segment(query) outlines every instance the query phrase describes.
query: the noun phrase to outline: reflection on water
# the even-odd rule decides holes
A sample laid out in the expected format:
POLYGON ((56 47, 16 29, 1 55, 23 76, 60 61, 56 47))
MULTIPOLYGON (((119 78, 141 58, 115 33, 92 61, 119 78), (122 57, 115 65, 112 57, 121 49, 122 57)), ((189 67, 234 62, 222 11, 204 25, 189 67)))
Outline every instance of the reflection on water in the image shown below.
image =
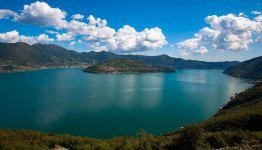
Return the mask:
POLYGON ((251 86, 246 81, 228 76, 223 74, 221 70, 179 70, 175 73, 126 74, 92 74, 84 73, 77 69, 51 69, 42 71, 7 74, 0 74, 0 113, 1 117, 0 124, 0 128, 15 128, 34 129, 49 132, 68 133, 72 134, 104 138, 119 135, 135 135, 138 130, 142 128, 147 130, 155 134, 161 134, 187 124, 205 119, 209 117, 215 113, 221 105, 225 104, 234 93, 242 91, 251 86))

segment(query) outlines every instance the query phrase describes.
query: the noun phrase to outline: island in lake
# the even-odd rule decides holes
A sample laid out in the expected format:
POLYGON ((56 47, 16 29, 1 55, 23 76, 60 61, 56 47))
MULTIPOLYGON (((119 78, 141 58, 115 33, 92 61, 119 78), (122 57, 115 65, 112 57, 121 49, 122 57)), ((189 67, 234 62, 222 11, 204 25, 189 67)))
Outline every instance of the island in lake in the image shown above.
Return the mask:
POLYGON ((107 61, 100 63, 96 65, 90 66, 86 68, 83 70, 84 72, 95 73, 140 73, 159 72, 175 72, 175 69, 172 67, 162 67, 149 65, 144 63, 143 61, 130 59, 115 59, 107 61))

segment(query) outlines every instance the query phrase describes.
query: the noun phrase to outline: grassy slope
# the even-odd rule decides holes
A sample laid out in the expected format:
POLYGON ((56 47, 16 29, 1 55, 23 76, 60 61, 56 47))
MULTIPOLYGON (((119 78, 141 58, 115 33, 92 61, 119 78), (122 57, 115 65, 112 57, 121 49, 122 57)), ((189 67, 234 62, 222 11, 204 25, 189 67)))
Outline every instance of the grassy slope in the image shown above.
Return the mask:
POLYGON ((143 131, 139 133, 136 137, 118 137, 111 139, 103 140, 65 135, 45 134, 33 131, 13 130, 0 130, 0 149, 47 149, 52 148, 56 145, 71 149, 103 149, 107 150, 110 149, 125 150, 138 149, 136 150, 145 149, 177 149, 181 150, 194 149, 202 149, 221 148, 232 149, 236 148, 241 149, 262 149, 262 96, 262 83, 261 83, 248 90, 238 95, 211 118, 205 121, 174 131, 162 136, 154 136, 143 131))

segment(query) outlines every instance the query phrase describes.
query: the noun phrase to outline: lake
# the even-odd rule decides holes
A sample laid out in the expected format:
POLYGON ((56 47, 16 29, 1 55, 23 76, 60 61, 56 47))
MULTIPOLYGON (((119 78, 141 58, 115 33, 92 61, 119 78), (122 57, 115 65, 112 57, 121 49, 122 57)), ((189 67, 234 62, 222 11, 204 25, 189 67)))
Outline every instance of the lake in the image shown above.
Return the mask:
POLYGON ((203 120, 212 116, 224 104, 228 102, 230 97, 236 93, 243 91, 251 86, 247 81, 222 74, 222 70, 179 70, 175 73, 155 73, 133 74, 94 74, 84 73, 78 69, 49 69, 31 72, 13 73, 6 73, 0 74, 0 128, 23 129, 30 129, 44 132, 61 133, 66 133, 74 135, 87 136, 99 138, 109 138, 114 136, 129 135, 136 135, 138 130, 144 129, 153 134, 159 135, 178 128, 182 126, 203 120))

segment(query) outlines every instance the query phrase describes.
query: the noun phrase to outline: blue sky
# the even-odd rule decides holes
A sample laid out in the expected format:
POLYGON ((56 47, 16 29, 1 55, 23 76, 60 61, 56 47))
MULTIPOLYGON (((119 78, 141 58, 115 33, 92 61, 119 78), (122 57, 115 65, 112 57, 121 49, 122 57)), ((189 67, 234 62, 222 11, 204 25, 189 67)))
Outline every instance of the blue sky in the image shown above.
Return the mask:
MULTIPOLYGON (((58 9, 62 12, 66 12, 65 19, 62 15, 59 19, 67 21, 66 26, 55 23, 44 23, 45 20, 41 14, 36 18, 26 14, 22 16, 24 4, 30 6, 37 1, 29 0, 8 0, 0 0, 0 10, 9 10, 17 14, 6 15, 6 11, 2 12, 2 19, 0 19, 0 32, 4 38, 3 42, 23 41, 25 38, 21 38, 22 35, 30 38, 25 39, 32 43, 39 42, 55 43, 70 49, 78 51, 103 50, 124 54, 129 53, 135 54, 152 55, 167 54, 171 56, 198 60, 213 61, 236 60, 243 61, 258 56, 262 56, 261 28, 261 20, 255 18, 261 16, 262 6, 261 0, 177 0, 143 0, 138 1, 130 0, 64 0, 53 0, 39 1, 46 3, 51 9, 58 9), (106 19, 107 24, 100 28, 100 23, 93 25, 99 29, 94 29, 96 33, 90 33, 89 29, 83 32, 73 31, 69 24, 74 14, 79 14, 84 15, 84 19, 75 20, 89 24, 87 19, 91 14, 97 22, 97 18, 106 19), (213 40, 207 40, 203 34, 197 37, 193 35, 199 32, 205 27, 209 27, 208 36, 210 39, 211 31, 213 40), (4 41, 8 37, 6 33, 16 30, 20 37, 15 40, 4 41), (241 23, 245 21, 247 23, 234 26, 234 24, 224 30, 224 24, 233 20, 241 23), (235 28, 244 26, 247 28, 236 31, 233 31, 235 28), (222 33, 213 39, 213 33, 222 33), (38 38, 40 34, 48 35, 48 39, 44 36, 38 38), (214 15, 209 20, 209 24, 205 18, 214 15), (252 32, 251 36, 245 37, 242 36, 252 32), (61 35, 66 34, 58 40, 57 34, 61 35), (193 41, 184 43, 184 40, 193 39, 193 41), (220 20, 220 23, 214 22, 214 18, 220 20), (229 39, 231 43, 223 41, 225 39, 229 39), (52 31, 57 32, 52 34, 47 31, 52 31), (121 33, 117 31, 123 29, 121 33), (136 39, 134 43, 132 38, 136 39), (234 13, 234 16, 229 15, 234 13), (101 33, 107 33, 106 35, 101 33)), ((18 35, 14 32, 12 32, 11 36, 18 35)), ((55 21, 57 21, 57 16, 53 16, 55 21)))

